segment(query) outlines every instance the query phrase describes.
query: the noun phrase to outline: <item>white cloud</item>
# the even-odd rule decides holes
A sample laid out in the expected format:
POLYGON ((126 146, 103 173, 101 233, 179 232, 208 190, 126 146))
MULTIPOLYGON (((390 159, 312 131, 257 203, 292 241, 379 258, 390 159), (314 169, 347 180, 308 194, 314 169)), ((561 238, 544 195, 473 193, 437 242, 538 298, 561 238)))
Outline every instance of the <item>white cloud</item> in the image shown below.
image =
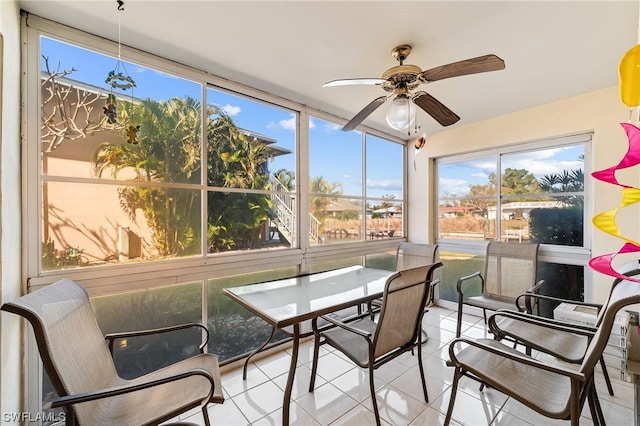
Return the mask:
POLYGON ((224 112, 230 116, 235 116, 241 112, 241 108, 237 106, 233 106, 229 104, 227 104, 221 107, 221 108, 224 112))
POLYGON ((279 122, 279 126, 284 129, 287 130, 295 130, 296 126, 296 119, 295 115, 292 114, 290 118, 285 120, 280 120, 279 122))
POLYGON ((367 189, 376 189, 388 191, 393 190, 398 191, 402 190, 402 180, 381 180, 367 179, 367 189))
POLYGON ((463 195, 469 193, 469 188, 470 182, 464 179, 448 178, 439 178, 439 187, 444 191, 439 196, 463 195))
POLYGON ((325 131, 329 132, 327 133, 332 133, 341 129, 342 126, 338 125, 334 123, 327 122, 324 127, 325 131))

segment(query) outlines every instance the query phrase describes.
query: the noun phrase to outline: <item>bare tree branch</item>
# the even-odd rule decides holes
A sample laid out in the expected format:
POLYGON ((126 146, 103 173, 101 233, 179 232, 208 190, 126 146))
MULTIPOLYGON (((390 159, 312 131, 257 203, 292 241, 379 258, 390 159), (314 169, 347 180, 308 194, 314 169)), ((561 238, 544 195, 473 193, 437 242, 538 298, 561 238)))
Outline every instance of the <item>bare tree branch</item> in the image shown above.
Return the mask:
POLYGON ((76 71, 75 67, 68 70, 60 70, 60 64, 54 72, 49 66, 49 58, 43 55, 47 77, 41 81, 42 99, 42 115, 41 138, 43 146, 43 152, 50 153, 60 146, 65 140, 73 140, 84 138, 97 132, 115 129, 114 125, 109 124, 103 110, 107 98, 106 94, 83 89, 62 83, 58 80, 66 77, 76 71))

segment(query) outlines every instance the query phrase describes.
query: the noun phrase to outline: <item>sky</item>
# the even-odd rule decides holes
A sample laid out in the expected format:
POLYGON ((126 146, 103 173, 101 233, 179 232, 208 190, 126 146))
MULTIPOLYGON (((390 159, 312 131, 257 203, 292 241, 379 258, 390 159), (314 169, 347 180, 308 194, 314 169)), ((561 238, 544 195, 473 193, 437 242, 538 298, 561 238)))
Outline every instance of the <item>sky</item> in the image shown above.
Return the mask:
MULTIPOLYGON (((135 64, 117 59, 118 52, 115 48, 112 56, 107 56, 44 37, 40 40, 42 55, 48 57, 50 71, 74 70, 67 78, 103 88, 106 93, 112 90, 106 81, 109 71, 121 72, 134 80, 136 87, 130 90, 112 89, 122 96, 132 96, 136 98, 151 98, 158 101, 178 97, 183 98, 188 96, 197 99, 201 98, 201 84, 182 78, 166 74, 135 64)), ((344 195, 362 196, 362 151, 361 134, 355 131, 343 133, 337 124, 312 117, 309 124, 310 132, 310 178, 322 176, 330 183, 340 183, 344 195)), ((290 111, 211 88, 207 92, 207 102, 222 108, 234 121, 238 127, 267 136, 278 141, 276 145, 294 152, 296 139, 295 128, 296 115, 290 111)), ((389 143, 377 137, 368 136, 366 146, 367 196, 378 197, 393 195, 397 199, 402 199, 402 146, 394 143, 389 143)), ((275 157, 268 167, 274 172, 280 169, 295 170, 295 154, 275 157)), ((41 59, 43 70, 45 62, 41 59)))
MULTIPOLYGON (((501 168, 503 172, 506 168, 517 169, 526 169, 540 181, 544 175, 559 174, 566 170, 570 171, 580 169, 584 170, 584 162, 579 158, 585 152, 582 144, 519 153, 505 154, 501 157, 501 168)), ((498 158, 494 156, 464 161, 450 162, 442 162, 438 167, 439 186, 441 190, 439 197, 445 197, 455 195, 460 196, 468 193, 470 185, 483 185, 489 183, 489 174, 496 171, 498 158)))

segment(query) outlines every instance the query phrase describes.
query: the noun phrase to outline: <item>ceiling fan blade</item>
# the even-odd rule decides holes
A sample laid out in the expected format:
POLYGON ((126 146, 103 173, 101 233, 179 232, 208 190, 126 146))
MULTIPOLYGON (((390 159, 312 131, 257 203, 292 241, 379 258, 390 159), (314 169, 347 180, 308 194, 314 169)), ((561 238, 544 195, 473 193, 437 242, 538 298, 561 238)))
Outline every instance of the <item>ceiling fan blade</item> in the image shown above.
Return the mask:
POLYGON ((420 77, 425 81, 430 82, 453 77, 461 76, 470 74, 501 70, 505 68, 505 62, 496 55, 490 54, 457 62, 456 62, 430 69, 422 72, 420 77))
POLYGON ((422 92, 417 92, 413 98, 413 102, 428 114, 430 115, 443 126, 448 126, 457 122, 460 118, 451 110, 432 96, 425 92, 421 91, 422 92))
POLYGON ((350 131, 354 129, 366 118, 385 102, 388 98, 388 96, 382 96, 375 99, 366 106, 359 112, 347 123, 343 126, 342 131, 350 131))
POLYGON ((323 84, 322 87, 332 87, 350 85, 374 85, 381 84, 387 80, 376 78, 355 78, 353 79, 343 79, 333 80, 323 84))

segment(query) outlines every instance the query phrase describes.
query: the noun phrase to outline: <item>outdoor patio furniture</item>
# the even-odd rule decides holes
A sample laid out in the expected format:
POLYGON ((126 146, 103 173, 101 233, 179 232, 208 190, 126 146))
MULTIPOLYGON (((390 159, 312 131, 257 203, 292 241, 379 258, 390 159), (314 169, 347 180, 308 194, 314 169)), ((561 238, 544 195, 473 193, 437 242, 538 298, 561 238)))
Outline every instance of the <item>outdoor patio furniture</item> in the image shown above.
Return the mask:
POLYGON ((544 282, 539 280, 536 284, 538 251, 539 245, 535 243, 522 243, 491 241, 487 244, 484 270, 459 278, 457 282, 458 302, 456 337, 460 337, 462 324, 463 306, 467 305, 482 308, 485 325, 487 322, 486 310, 515 309, 515 298, 524 292, 538 293, 544 282), (479 280, 481 285, 481 294, 477 296, 469 296, 466 284, 473 281, 479 280))
MULTIPOLYGON (((525 297, 551 301, 559 303, 568 303, 579 306, 585 306, 598 309, 598 315, 593 326, 580 325, 569 323, 565 321, 530 315, 531 313, 511 311, 500 311, 489 319, 489 329, 497 341, 508 337, 528 347, 554 356, 566 362, 580 364, 583 360, 590 341, 595 334, 603 319, 603 305, 563 299, 544 295, 523 294, 515 300, 520 306, 525 297)), ((640 276, 640 270, 638 260, 619 269, 627 269, 622 275, 636 278, 640 276)), ((613 396, 614 392, 603 356, 602 356, 600 362, 608 393, 613 396)), ((620 277, 613 281, 609 298, 617 285, 623 281, 620 277)))
MULTIPOLYGON (((396 250, 395 267, 395 271, 398 271, 431 264, 438 261, 438 244, 428 244, 403 242, 398 245, 396 250)), ((375 299, 370 303, 368 308, 372 319, 379 310, 382 303, 382 299, 375 299)), ((438 272, 435 270, 431 286, 433 287, 439 283, 438 272)), ((430 298, 427 302, 427 306, 433 301, 434 293, 432 290, 430 298)))
POLYGON ((555 419, 569 419, 572 426, 577 426, 584 403, 588 399, 594 425, 605 424, 594 384, 594 367, 598 363, 607 344, 617 312, 626 306, 640 302, 640 288, 637 282, 622 281, 613 288, 607 304, 603 307, 600 324, 588 346, 580 366, 575 368, 550 361, 535 359, 495 340, 459 338, 452 341, 449 346, 450 360, 446 363, 455 368, 451 393, 445 424, 449 424, 453 412, 459 381, 463 376, 467 376, 511 397, 544 416, 555 419))
POLYGON ((425 306, 432 290, 431 282, 435 270, 443 264, 439 262, 428 265, 400 271, 393 274, 386 281, 383 294, 381 311, 377 323, 367 317, 347 324, 332 316, 320 317, 338 327, 323 331, 318 329, 317 318, 313 318, 312 325, 315 337, 314 352, 309 391, 313 392, 318 364, 319 350, 320 345, 326 343, 341 351, 359 367, 368 369, 371 395, 377 425, 380 425, 380 417, 375 393, 374 372, 377 368, 404 353, 417 347, 418 361, 425 401, 428 402, 427 390, 420 346, 422 342, 421 327, 425 306))
POLYGON ((200 405, 205 424, 209 425, 207 406, 210 402, 223 403, 223 397, 217 356, 203 352, 208 340, 208 333, 200 346, 200 354, 130 380, 119 377, 110 352, 115 339, 141 336, 193 327, 207 329, 199 324, 188 324, 160 329, 103 335, 94 315, 87 292, 81 285, 67 278, 2 305, 1 309, 24 317, 31 323, 42 362, 58 396, 51 404, 52 408, 61 407, 65 409, 66 425, 156 425, 200 405))

